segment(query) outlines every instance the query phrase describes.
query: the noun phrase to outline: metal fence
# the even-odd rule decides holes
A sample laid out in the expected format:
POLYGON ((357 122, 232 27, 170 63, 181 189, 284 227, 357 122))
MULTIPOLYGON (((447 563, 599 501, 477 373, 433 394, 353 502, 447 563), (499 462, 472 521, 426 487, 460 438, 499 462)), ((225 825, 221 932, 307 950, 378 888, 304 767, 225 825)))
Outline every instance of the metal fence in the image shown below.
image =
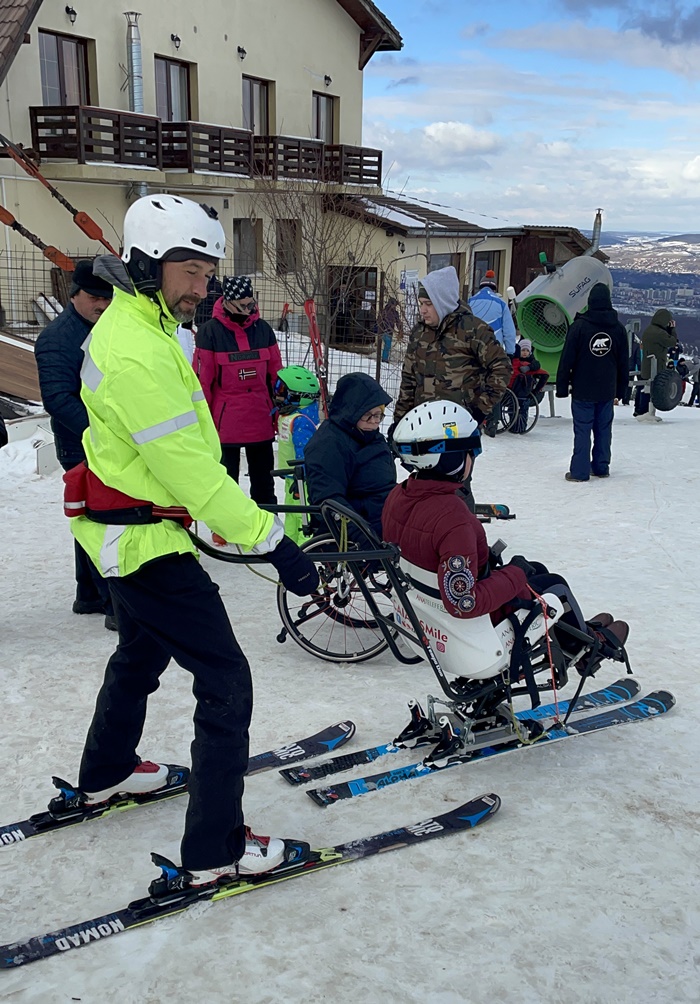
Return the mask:
MULTIPOLYGON (((341 325, 331 296, 315 298, 317 314, 325 348, 329 387, 332 392, 343 373, 363 371, 379 379, 385 390, 395 399, 398 389, 408 333, 416 307, 405 298, 398 306, 399 324, 393 334, 389 351, 380 333, 377 318, 383 304, 356 313, 341 325)), ((36 249, 0 251, 0 331, 33 343, 42 331, 68 303, 71 275, 55 266, 36 249)), ((262 316, 275 329, 285 365, 298 364, 313 367, 308 325, 303 302, 293 303, 278 276, 259 274, 251 278, 262 316)), ((227 260, 218 271, 219 276, 236 274, 234 263, 227 260)), ((91 256, 84 251, 65 252, 74 260, 91 256)), ((204 308, 197 317, 207 316, 204 308)))

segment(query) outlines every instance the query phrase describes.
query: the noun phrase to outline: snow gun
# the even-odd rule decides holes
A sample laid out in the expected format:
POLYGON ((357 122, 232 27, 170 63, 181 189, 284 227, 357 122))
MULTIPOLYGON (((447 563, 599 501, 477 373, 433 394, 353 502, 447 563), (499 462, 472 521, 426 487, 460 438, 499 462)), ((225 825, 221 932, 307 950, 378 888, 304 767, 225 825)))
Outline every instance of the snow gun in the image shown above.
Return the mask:
POLYGON ((567 333, 577 312, 583 312, 587 307, 589 293, 595 283, 605 283, 612 291, 613 281, 609 269, 594 256, 599 246, 603 212, 599 209, 596 214, 593 230, 591 247, 582 255, 560 264, 551 263, 543 251, 539 256, 543 272, 515 297, 517 325, 521 334, 531 340, 541 366, 550 373, 550 382, 554 382, 567 333))

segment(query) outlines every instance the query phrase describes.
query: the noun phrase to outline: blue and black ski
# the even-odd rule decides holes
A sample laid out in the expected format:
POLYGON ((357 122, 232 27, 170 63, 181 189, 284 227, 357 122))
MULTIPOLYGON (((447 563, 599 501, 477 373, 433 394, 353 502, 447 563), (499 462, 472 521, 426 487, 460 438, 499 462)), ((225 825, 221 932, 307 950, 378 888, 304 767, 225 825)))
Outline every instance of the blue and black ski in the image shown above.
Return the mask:
POLYGON ((557 723, 550 726, 537 740, 527 744, 516 740, 502 745, 481 747, 472 752, 451 757, 443 765, 427 764, 423 761, 366 777, 339 783, 331 787, 306 791, 312 800, 321 807, 332 805, 341 800, 355 798, 413 778, 424 777, 461 765, 512 752, 517 749, 537 747, 631 722, 647 720, 658 716, 670 710, 675 705, 675 698, 668 692, 658 690, 631 704, 618 707, 594 716, 577 720, 564 727, 557 723))
MULTIPOLYGON (((351 752, 311 766, 303 765, 283 769, 278 772, 292 785, 303 784, 351 769, 353 767, 374 762, 384 756, 401 752, 407 748, 389 743, 363 750, 351 752)), ((607 687, 581 696, 577 701, 572 714, 578 714, 623 703, 637 696, 641 688, 639 683, 630 676, 619 680, 607 687)), ((566 714, 572 702, 563 699, 556 704, 541 705, 537 708, 520 711, 516 716, 520 721, 542 721, 566 714)))
POLYGON ((471 830, 495 814, 501 805, 497 794, 485 794, 447 812, 419 822, 331 847, 311 850, 305 845, 287 841, 288 863, 270 872, 238 879, 220 879, 218 884, 194 888, 189 884, 188 873, 157 855, 153 855, 154 863, 162 869, 161 877, 152 883, 147 897, 133 902, 126 908, 28 940, 0 946, 0 968, 9 969, 71 951, 97 941, 104 940, 132 929, 184 911, 194 904, 209 900, 215 901, 265 888, 276 883, 388 851, 396 850, 439 837, 471 830))
MULTIPOLYGON (((115 796, 107 802, 89 806, 80 803, 85 799, 78 790, 57 777, 52 780, 61 793, 51 801, 47 810, 15 823, 0 827, 0 846, 11 846, 33 837, 119 812, 162 801, 186 793, 189 776, 189 768, 169 764, 169 773, 164 787, 155 793, 128 797, 115 796)), ((256 755, 249 758, 248 776, 334 751, 348 741, 355 734, 355 725, 349 720, 331 726, 314 735, 256 755)))

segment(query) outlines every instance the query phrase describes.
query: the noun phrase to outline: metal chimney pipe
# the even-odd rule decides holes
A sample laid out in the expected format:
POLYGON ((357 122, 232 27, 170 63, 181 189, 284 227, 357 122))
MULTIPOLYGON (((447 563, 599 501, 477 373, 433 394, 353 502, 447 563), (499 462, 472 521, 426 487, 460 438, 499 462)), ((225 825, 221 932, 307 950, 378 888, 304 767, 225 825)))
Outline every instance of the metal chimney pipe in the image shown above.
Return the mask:
POLYGON ((124 12, 127 20, 127 40, 129 109, 134 112, 143 113, 144 109, 143 96, 143 84, 141 38, 138 23, 141 14, 136 12, 124 12))
MULTIPOLYGON (((141 13, 131 11, 123 13, 127 20, 127 57, 129 108, 132 112, 140 113, 144 112, 141 38, 138 23, 141 13)), ((145 183, 138 183, 133 187, 139 198, 147 195, 147 187, 145 183)))
POLYGON ((599 249, 602 226, 602 209, 598 208, 596 212, 592 234, 592 242, 591 247, 584 252, 584 256, 592 256, 599 249))

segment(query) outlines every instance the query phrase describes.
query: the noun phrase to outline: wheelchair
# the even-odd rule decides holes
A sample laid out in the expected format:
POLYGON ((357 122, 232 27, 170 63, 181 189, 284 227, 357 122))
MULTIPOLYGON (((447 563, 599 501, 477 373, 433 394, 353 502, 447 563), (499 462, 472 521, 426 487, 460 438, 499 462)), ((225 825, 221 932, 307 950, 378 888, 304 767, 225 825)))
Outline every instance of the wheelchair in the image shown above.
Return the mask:
MULTIPOLYGON (((520 431, 518 427, 522 416, 520 402, 516 394, 511 388, 507 388, 495 409, 496 415, 496 435, 511 431, 520 431)), ((527 414, 522 432, 527 435, 536 425, 539 417, 539 408, 541 396, 531 391, 527 396, 527 414)))

